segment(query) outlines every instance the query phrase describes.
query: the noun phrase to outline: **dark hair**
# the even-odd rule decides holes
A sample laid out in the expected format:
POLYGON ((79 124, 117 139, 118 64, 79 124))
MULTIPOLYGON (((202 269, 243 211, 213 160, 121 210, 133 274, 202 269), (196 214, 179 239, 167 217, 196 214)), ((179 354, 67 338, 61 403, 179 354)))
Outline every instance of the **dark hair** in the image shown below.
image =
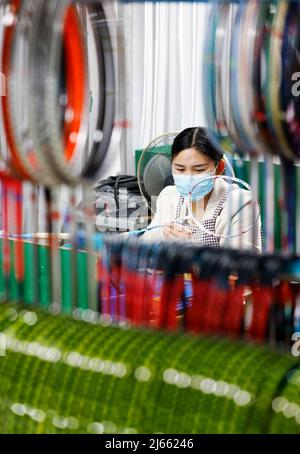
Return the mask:
POLYGON ((175 138, 171 148, 172 161, 183 149, 193 148, 205 154, 217 163, 222 159, 223 155, 213 144, 209 137, 209 133, 207 129, 202 127, 191 127, 193 128, 188 128, 179 133, 175 138))

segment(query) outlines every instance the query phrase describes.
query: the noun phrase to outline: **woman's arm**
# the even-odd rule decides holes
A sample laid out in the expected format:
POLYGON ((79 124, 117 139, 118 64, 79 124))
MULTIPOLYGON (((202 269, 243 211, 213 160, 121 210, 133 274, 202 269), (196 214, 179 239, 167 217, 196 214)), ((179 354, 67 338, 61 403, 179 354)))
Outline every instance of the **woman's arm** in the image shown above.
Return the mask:
POLYGON ((157 199, 156 206, 156 212, 151 222, 148 226, 149 230, 144 233, 141 238, 146 241, 150 240, 152 241, 159 240, 163 239, 163 228, 157 228, 155 229, 154 227, 159 226, 163 224, 163 215, 165 200, 164 193, 164 189, 160 194, 157 199), (150 229, 154 228, 153 230, 150 229))
POLYGON ((250 191, 245 191, 237 190, 232 193, 229 198, 216 223, 216 233, 222 235, 239 235, 232 238, 220 238, 220 246, 226 246, 238 249, 254 249, 260 252, 262 251, 262 245, 261 222, 260 210, 258 202, 253 203, 250 191))
POLYGON ((156 213, 154 217, 148 227, 149 230, 144 233, 142 238, 146 240, 154 240, 158 241, 167 238, 166 234, 166 230, 170 231, 170 235, 177 235, 182 236, 182 232, 178 232, 173 229, 171 225, 174 220, 175 216, 176 208, 178 201, 179 197, 174 186, 166 186, 160 194, 157 199, 156 206, 156 213), (151 230, 150 229, 157 226, 166 226, 165 230, 163 227, 151 230))

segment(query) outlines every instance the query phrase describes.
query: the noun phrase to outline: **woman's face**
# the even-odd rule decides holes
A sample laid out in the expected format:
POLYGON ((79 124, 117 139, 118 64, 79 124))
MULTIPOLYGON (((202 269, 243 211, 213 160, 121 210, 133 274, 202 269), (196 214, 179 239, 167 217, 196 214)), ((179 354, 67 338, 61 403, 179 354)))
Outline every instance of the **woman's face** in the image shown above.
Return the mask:
POLYGON ((194 148, 189 148, 183 150, 176 155, 173 160, 172 165, 172 172, 175 174, 180 174, 191 175, 200 174, 206 172, 213 172, 215 169, 215 162, 209 157, 205 154, 199 151, 194 148))

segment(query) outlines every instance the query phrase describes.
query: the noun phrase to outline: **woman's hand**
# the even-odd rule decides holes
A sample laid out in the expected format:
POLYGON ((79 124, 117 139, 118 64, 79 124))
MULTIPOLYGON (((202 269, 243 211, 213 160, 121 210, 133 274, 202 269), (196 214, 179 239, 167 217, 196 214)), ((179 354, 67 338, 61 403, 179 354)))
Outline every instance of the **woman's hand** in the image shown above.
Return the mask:
POLYGON ((168 239, 174 240, 176 239, 187 240, 191 240, 192 236, 190 231, 179 224, 177 223, 166 224, 163 230, 163 232, 164 236, 168 239))

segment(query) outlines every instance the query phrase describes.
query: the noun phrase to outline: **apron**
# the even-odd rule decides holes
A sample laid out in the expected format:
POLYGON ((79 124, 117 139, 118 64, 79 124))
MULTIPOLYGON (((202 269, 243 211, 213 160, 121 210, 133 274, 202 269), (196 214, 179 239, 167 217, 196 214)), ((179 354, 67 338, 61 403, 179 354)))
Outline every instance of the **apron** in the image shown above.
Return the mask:
MULTIPOLYGON (((199 227, 191 225, 184 220, 181 219, 181 213, 185 198, 182 196, 180 196, 177 207, 175 221, 181 224, 191 232, 193 241, 204 246, 216 247, 220 247, 220 239, 201 230, 199 227)), ((216 220, 219 215, 223 209, 231 189, 229 189, 224 193, 219 202, 211 218, 206 219, 200 223, 204 226, 203 227, 210 231, 214 234, 216 234, 216 220)))

